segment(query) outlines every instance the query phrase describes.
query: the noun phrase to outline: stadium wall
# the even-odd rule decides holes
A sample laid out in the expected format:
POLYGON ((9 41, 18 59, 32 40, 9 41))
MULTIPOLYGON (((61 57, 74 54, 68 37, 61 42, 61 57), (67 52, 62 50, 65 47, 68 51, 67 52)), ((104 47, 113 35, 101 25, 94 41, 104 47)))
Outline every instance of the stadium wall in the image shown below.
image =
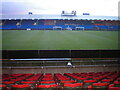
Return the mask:
POLYGON ((61 67, 55 68, 57 67, 53 68, 55 67, 47 68, 28 68, 30 67, 26 68, 2 68, 2 73, 4 74, 8 73, 9 74, 24 73, 67 73, 65 72, 70 73, 74 73, 89 72, 100 72, 113 71, 120 71, 120 70, 119 70, 120 66, 90 66, 88 67, 61 67))
POLYGON ((0 24, 0 29, 5 30, 25 30, 29 29, 34 30, 53 30, 53 29, 55 26, 62 27, 63 30, 67 30, 68 27, 72 29, 72 30, 76 30, 76 27, 84 27, 86 31, 87 30, 118 30, 118 28, 120 28, 118 25, 119 21, 109 20, 69 20, 65 19, 67 20, 52 19, 48 19, 44 20, 45 19, 39 20, 34 19, 36 20, 29 19, 27 20, 25 19, 21 20, 17 19, 19 20, 3 20, 1 26, 0 24))

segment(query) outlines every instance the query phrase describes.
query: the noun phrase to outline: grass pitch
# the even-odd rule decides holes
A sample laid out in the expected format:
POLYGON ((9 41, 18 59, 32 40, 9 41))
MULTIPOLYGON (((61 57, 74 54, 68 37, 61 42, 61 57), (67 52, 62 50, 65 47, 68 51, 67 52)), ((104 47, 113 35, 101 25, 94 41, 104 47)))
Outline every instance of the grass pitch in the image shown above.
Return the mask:
POLYGON ((119 49, 118 46, 118 31, 62 31, 38 30, 33 30, 29 31, 23 30, 6 30, 2 31, 2 49, 5 50, 88 50, 105 49, 119 49))

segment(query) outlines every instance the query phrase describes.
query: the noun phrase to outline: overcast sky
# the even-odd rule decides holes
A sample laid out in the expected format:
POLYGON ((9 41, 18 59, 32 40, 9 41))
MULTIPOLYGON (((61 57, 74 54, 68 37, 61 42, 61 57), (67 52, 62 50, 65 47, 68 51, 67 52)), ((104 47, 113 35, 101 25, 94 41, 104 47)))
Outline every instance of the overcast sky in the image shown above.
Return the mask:
POLYGON ((117 16, 118 14, 118 4, 119 0, 2 0, 2 7, 0 4, 0 8, 2 8, 2 13, 0 13, 1 14, 8 14, 6 15, 13 14, 27 14, 29 12, 33 12, 33 14, 61 14, 62 10, 64 10, 70 12, 74 10, 77 11, 77 15, 82 15, 82 13, 90 13, 92 15, 96 15, 113 16, 117 16))

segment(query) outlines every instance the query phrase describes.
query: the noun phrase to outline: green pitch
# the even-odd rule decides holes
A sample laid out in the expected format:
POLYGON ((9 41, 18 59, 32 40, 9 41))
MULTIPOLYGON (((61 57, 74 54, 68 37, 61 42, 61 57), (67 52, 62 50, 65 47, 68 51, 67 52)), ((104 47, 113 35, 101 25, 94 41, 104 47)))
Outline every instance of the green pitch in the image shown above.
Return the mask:
POLYGON ((37 30, 28 31, 24 30, 5 30, 3 31, 2 32, 2 49, 5 50, 82 50, 87 50, 104 49, 118 49, 118 31, 57 31, 43 30, 45 31, 37 30))

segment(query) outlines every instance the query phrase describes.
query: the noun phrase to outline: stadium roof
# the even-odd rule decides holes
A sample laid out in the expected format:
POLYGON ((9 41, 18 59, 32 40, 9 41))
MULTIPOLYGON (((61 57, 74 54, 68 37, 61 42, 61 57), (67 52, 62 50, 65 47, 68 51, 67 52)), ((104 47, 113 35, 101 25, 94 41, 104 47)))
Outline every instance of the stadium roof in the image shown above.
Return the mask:
POLYGON ((86 20, 120 20, 120 19, 117 18, 119 17, 115 16, 97 16, 87 15, 83 15, 69 16, 53 15, 45 14, 34 14, 30 15, 28 14, 26 15, 3 15, 2 14, 1 19, 66 19, 70 20, 68 19, 77 20, 75 19, 82 20, 80 19, 86 20))

